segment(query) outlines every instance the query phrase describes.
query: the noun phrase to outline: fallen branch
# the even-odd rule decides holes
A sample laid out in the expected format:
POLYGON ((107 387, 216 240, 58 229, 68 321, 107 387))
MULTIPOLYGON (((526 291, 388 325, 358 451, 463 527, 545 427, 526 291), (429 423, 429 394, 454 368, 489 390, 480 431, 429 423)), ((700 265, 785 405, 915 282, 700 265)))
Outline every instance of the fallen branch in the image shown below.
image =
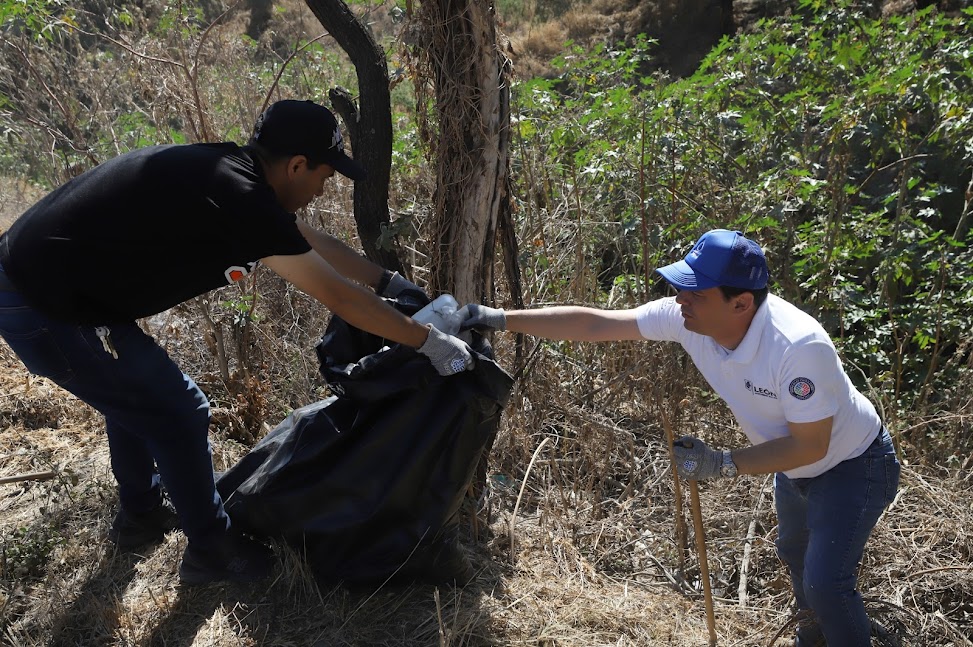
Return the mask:
POLYGON ((28 473, 4 477, 0 477, 0 484, 5 484, 26 481, 45 481, 56 477, 57 473, 53 471, 40 472, 28 473))

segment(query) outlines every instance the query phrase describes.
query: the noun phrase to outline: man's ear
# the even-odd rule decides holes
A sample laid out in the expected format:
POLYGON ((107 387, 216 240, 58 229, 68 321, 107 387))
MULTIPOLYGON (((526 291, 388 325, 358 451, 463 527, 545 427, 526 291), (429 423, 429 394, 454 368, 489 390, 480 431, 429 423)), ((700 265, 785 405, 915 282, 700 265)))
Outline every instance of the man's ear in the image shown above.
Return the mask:
POLYGON ((742 314, 750 310, 754 305, 754 295, 750 292, 744 292, 735 296, 733 308, 734 312, 742 314))
POLYGON ((286 169, 288 176, 292 176, 300 171, 307 166, 308 160, 304 155, 294 155, 288 160, 286 169))

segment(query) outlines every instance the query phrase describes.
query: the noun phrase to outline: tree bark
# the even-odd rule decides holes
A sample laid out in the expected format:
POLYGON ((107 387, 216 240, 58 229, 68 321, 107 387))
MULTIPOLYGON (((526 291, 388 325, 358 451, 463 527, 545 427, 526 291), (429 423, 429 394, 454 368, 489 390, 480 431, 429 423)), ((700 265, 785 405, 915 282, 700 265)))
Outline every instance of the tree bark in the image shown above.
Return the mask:
POLYGON ((355 65, 359 88, 359 109, 355 109, 353 100, 346 91, 331 94, 335 109, 345 121, 352 146, 352 156, 367 170, 367 179, 355 182, 354 193, 354 210, 360 242, 368 258, 384 267, 402 272, 403 268, 395 249, 378 246, 382 228, 390 222, 388 205, 392 147, 392 129, 388 70, 384 53, 366 26, 356 17, 342 0, 306 0, 308 6, 355 65))
POLYGON ((431 292, 450 291, 460 303, 479 302, 493 291, 494 248, 496 244, 498 220, 509 198, 507 187, 509 148, 509 62, 499 49, 494 6, 490 0, 429 0, 421 3, 416 21, 419 41, 414 44, 418 59, 425 65, 427 75, 434 80, 434 113, 439 123, 435 146, 437 169, 431 255, 431 292))

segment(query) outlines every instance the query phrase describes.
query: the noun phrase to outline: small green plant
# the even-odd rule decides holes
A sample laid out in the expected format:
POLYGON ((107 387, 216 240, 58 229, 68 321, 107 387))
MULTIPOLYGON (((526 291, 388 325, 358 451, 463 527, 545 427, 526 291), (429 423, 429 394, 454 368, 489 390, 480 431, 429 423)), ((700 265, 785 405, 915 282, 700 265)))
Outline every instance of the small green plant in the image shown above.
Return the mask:
POLYGON ((42 577, 52 552, 65 541, 56 525, 49 520, 44 520, 38 524, 30 527, 24 526, 18 528, 3 540, 0 556, 0 579, 8 581, 19 580, 19 581, 36 579, 42 577))

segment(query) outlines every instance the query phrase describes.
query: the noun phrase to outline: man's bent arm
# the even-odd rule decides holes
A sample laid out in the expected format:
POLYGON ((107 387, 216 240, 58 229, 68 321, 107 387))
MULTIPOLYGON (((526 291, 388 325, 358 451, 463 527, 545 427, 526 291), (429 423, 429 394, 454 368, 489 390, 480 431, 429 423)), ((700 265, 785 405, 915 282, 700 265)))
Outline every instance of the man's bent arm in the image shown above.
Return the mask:
POLYGON ((397 311, 371 292, 347 280, 313 250, 299 255, 281 255, 264 258, 260 261, 283 278, 320 302, 351 325, 393 341, 417 348, 423 345, 430 331, 426 327, 397 311))
POLYGON ((339 273, 343 276, 364 285, 374 288, 378 286, 383 276, 384 269, 366 258, 338 239, 315 228, 304 222, 300 217, 296 221, 299 230, 315 252, 319 255, 339 273))
POLYGON ((765 474, 789 470, 816 462, 826 456, 830 443, 833 421, 833 416, 819 421, 808 423, 788 423, 790 435, 740 449, 733 450, 731 454, 740 474, 765 474))

